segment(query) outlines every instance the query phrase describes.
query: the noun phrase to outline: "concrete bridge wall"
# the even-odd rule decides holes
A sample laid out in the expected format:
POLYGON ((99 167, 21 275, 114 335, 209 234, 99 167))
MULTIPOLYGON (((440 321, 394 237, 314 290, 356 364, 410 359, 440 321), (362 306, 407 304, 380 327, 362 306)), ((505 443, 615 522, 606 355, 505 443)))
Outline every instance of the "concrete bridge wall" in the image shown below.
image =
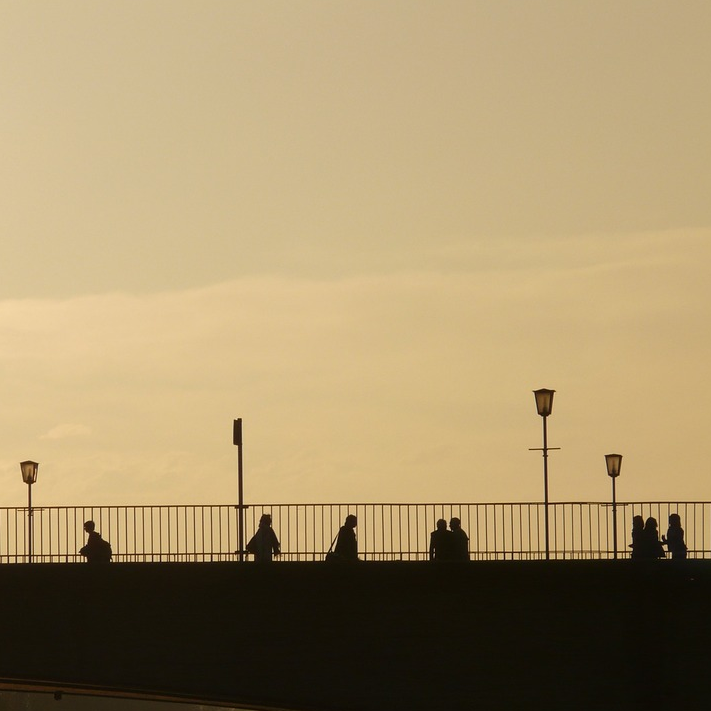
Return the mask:
POLYGON ((684 709, 706 708, 711 700, 708 679, 711 657, 711 564, 704 562, 578 562, 406 563, 362 563, 347 567, 313 563, 236 564, 44 564, 0 566, 1 632, 0 677, 11 684, 40 681, 52 687, 89 687, 203 699, 207 701, 315 711, 439 710, 456 708, 507 709, 630 709, 670 702, 684 709))

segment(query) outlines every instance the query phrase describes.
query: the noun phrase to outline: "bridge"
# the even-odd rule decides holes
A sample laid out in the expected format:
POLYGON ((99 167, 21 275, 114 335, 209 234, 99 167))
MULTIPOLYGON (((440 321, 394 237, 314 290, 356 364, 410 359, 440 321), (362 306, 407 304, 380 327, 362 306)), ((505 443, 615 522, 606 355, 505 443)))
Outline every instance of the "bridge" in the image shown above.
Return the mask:
POLYGON ((0 684, 5 689, 33 688, 48 692, 111 694, 129 697, 192 700, 219 705, 304 711, 428 711, 461 708, 509 711, 513 709, 590 710, 640 709, 668 704, 687 709, 707 708, 711 698, 707 676, 711 660, 708 632, 711 619, 711 562, 704 560, 673 561, 575 560, 571 561, 473 561, 468 563, 372 562, 333 565, 321 562, 251 563, 37 563, 0 566, 0 593, 3 603, 0 684))

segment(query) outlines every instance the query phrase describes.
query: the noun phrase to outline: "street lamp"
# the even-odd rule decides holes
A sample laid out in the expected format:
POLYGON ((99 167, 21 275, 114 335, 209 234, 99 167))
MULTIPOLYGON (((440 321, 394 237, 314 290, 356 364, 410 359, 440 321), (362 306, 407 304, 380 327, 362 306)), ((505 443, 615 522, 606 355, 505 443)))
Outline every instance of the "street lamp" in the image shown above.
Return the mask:
POLYGON ((543 448, 530 448, 536 451, 542 450, 544 465, 544 505, 545 549, 546 559, 550 559, 549 530, 549 513, 548 490, 548 464, 547 462, 549 449, 561 449, 559 448, 549 448, 547 442, 547 418, 552 413, 552 409, 554 390, 546 389, 539 389, 534 391, 537 413, 542 417, 543 423, 543 448))
POLYGON ((23 481, 28 485, 28 529, 27 548, 28 562, 32 562, 32 551, 33 515, 31 493, 31 488, 37 479, 38 469, 39 463, 27 460, 20 463, 21 472, 23 481))
POLYGON ((606 454, 605 457, 607 472, 612 481, 612 505, 613 527, 613 557, 617 560, 617 528, 616 505, 616 478, 620 475, 622 455, 613 453, 614 454, 606 454))

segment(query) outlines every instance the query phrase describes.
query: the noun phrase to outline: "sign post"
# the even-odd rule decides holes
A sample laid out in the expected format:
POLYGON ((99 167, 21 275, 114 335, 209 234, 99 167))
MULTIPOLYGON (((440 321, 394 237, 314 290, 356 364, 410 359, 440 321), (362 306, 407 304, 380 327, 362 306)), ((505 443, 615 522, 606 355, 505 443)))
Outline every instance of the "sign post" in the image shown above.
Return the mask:
POLYGON ((242 446, 243 442, 242 435, 242 418, 237 418, 233 424, 233 443, 238 449, 238 550, 239 562, 244 562, 244 511, 243 488, 243 465, 242 446))

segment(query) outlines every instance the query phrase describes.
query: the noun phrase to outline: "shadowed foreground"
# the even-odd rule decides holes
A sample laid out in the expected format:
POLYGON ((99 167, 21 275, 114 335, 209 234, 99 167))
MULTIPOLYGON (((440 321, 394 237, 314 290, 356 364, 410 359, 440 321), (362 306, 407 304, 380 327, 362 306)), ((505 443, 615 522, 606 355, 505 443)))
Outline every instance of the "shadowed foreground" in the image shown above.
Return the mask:
POLYGON ((446 563, 364 563, 346 566, 317 563, 234 564, 64 564, 0 566, 1 623, 0 677, 12 684, 38 680, 51 687, 96 687, 217 702, 320 711, 426 710, 457 708, 506 709, 630 709, 670 702, 684 709, 706 708, 710 702, 711 564, 704 561, 634 563, 629 561, 446 563))

